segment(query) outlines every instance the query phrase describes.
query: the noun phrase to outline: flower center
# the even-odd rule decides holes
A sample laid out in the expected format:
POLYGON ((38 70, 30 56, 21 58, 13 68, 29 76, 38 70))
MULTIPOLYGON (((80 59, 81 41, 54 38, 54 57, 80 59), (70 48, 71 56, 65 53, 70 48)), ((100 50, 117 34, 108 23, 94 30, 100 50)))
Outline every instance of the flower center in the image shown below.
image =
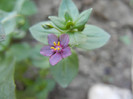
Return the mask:
POLYGON ((53 49, 53 51, 58 52, 59 52, 63 49, 62 48, 59 41, 58 40, 58 44, 55 43, 57 42, 53 42, 54 46, 50 48, 53 49))

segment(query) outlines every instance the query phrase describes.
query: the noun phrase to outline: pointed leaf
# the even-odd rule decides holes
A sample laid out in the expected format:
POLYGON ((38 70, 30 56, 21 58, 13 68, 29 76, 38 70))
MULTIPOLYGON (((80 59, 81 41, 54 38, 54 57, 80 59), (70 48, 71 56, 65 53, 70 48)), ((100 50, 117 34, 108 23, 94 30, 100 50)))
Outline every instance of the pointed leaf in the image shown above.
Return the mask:
POLYGON ((102 29, 96 26, 92 25, 86 25, 85 30, 84 28, 83 35, 84 33, 87 37, 87 39, 85 43, 83 44, 78 45, 77 47, 89 50, 95 49, 101 47, 106 44, 110 37, 110 35, 102 29))
POLYGON ((59 8, 59 11, 58 16, 62 18, 64 18, 65 12, 69 12, 73 19, 77 19, 76 18, 79 14, 79 12, 76 6, 73 2, 72 0, 62 0, 61 4, 59 8))
POLYGON ((73 27, 77 28, 82 27, 87 23, 89 18, 92 11, 92 8, 89 9, 84 11, 83 11, 76 20, 75 22, 75 26, 73 27))
POLYGON ((49 21, 45 21, 47 22, 41 22, 31 27, 29 28, 31 29, 29 29, 33 37, 37 40, 45 44, 49 44, 48 43, 47 37, 49 33, 53 33, 57 35, 60 33, 56 30, 54 29, 45 29, 41 26, 45 24, 50 24, 48 23, 53 24, 49 21))
POLYGON ((63 87, 67 87, 68 85, 73 79, 77 74, 78 72, 78 67, 79 63, 78 65, 78 59, 77 54, 73 51, 72 50, 72 55, 66 58, 65 58, 57 64, 55 66, 51 66, 50 70, 52 75, 53 75, 53 78, 63 87))
POLYGON ((65 12, 65 19, 67 23, 69 20, 72 21, 72 18, 69 12, 65 12))

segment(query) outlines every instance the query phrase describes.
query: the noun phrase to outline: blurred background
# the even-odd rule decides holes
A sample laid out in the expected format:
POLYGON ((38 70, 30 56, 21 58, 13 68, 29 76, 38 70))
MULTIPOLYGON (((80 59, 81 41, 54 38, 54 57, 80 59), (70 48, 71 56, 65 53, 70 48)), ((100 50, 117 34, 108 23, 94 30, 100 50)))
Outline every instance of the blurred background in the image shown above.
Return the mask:
MULTIPOLYGON (((80 12, 84 10, 89 8, 93 8, 93 11, 91 16, 88 22, 88 24, 92 24, 100 27, 107 31, 111 36, 111 38, 108 43, 104 47, 91 51, 85 51, 80 49, 76 49, 76 50, 78 54, 80 66, 79 67, 79 72, 77 76, 67 88, 61 88, 59 85, 55 84, 55 87, 52 88, 50 92, 47 93, 48 95, 47 99, 132 99, 132 91, 131 68, 133 44, 133 1, 131 0, 73 0, 78 7, 78 8, 80 12), (109 98, 104 98, 107 96, 109 98)), ((47 20, 48 20, 48 16, 54 15, 57 16, 58 12, 58 8, 61 1, 62 0, 34 0, 35 4, 37 7, 37 13, 29 17, 28 18, 30 26, 42 21, 47 20)), ((31 35, 28 30, 26 36, 21 42, 27 42, 32 46, 36 44, 42 46, 43 44, 38 43, 31 35)), ((30 78, 35 75, 38 70, 38 69, 31 67, 25 73, 30 78), (32 76, 32 72, 34 72, 33 74, 32 76)), ((21 91, 25 90, 25 86, 19 81, 17 82, 16 80, 16 84, 17 90, 21 90, 21 91)), ((33 98, 22 98, 25 99, 35 99, 33 98)), ((8 3, 8 0, 4 0, 7 1, 8 3)), ((39 98, 34 98, 37 99, 39 98)))

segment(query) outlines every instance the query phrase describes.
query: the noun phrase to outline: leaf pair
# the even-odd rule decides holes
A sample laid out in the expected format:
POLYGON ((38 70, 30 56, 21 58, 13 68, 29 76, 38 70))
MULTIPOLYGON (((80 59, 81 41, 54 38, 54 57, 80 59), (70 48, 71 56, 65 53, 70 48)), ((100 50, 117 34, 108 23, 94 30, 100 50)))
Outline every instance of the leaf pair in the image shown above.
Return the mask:
POLYGON ((65 16, 65 19, 69 19, 73 20, 74 26, 74 28, 80 28, 84 27, 84 26, 87 22, 89 18, 92 11, 92 8, 89 9, 84 11, 80 14, 79 13, 79 12, 76 6, 72 1, 73 0, 62 0, 62 2, 59 8, 59 12, 58 15, 60 18, 64 18, 65 16))

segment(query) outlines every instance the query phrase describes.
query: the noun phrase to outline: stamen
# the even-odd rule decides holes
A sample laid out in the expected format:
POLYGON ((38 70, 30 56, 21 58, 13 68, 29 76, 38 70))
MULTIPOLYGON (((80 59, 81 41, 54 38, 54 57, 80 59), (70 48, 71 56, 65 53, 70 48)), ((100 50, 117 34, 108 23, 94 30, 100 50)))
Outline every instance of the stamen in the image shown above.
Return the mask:
POLYGON ((53 42, 54 46, 56 46, 56 44, 57 43, 53 42))
POLYGON ((53 47, 51 47, 51 49, 56 49, 53 47))
POLYGON ((58 49, 59 50, 60 50, 59 46, 58 49))
POLYGON ((58 46, 60 46, 60 42, 58 40, 58 46))
POLYGON ((58 49, 55 48, 54 50, 56 51, 58 49))

